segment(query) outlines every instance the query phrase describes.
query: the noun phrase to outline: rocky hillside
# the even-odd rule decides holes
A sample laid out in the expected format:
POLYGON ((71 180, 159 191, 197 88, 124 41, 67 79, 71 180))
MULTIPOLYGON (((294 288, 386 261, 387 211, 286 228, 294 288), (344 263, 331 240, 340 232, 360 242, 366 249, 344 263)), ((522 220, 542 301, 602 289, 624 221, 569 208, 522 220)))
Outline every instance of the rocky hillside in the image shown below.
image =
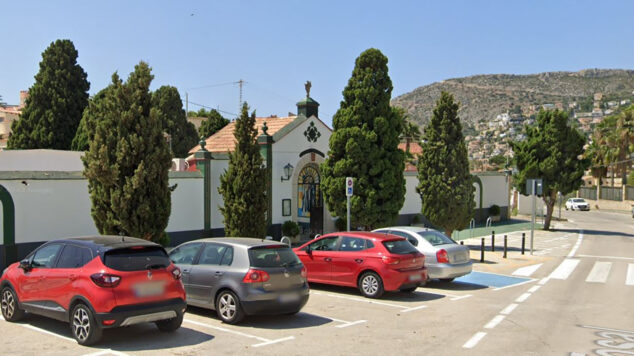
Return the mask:
POLYGON ((463 121, 474 123, 482 119, 488 120, 519 105, 524 113, 529 113, 539 106, 546 104, 552 104, 567 108, 569 103, 591 100, 594 93, 603 93, 604 97, 631 97, 634 90, 634 70, 616 70, 589 69, 576 72, 549 72, 531 75, 511 75, 505 74, 481 75, 447 80, 420 87, 409 93, 394 98, 392 104, 406 109, 411 119, 419 124, 428 122, 433 107, 442 90, 451 92, 461 104, 460 116, 463 121))

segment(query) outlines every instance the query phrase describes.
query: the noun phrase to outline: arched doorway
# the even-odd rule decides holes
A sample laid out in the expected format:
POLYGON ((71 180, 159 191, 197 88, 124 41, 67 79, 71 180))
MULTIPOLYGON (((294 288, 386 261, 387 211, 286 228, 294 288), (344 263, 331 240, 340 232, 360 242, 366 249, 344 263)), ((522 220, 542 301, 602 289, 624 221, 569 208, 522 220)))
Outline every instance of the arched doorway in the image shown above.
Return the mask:
POLYGON ((317 164, 309 163, 302 168, 298 175, 297 194, 297 216, 299 219, 304 218, 309 218, 309 229, 308 234, 311 238, 318 234, 323 234, 323 198, 320 183, 320 174, 317 164))

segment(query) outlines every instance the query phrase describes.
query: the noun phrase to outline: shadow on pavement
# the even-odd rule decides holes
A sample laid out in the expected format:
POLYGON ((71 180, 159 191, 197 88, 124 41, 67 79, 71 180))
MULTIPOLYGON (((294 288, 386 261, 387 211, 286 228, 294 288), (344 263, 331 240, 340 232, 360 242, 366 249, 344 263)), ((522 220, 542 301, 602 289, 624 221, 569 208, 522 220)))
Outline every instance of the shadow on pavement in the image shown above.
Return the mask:
MULTIPOLYGON (((423 302, 438 299, 445 297, 444 295, 441 295, 426 293, 419 288, 416 291, 408 293, 404 292, 386 292, 380 299, 374 299, 368 298, 367 301, 376 301, 380 302, 383 301, 387 302, 391 301, 408 302, 408 303, 415 302, 423 302)), ((311 290, 318 292, 336 293, 348 297, 364 298, 356 288, 348 287, 344 287, 314 283, 310 283, 311 290)))
POLYGON ((470 283, 457 281, 449 282, 432 281, 427 283, 427 285, 423 288, 430 289, 435 289, 445 291, 468 291, 479 290, 488 288, 488 286, 484 285, 470 283))
MULTIPOLYGON (((172 333, 161 333, 153 323, 145 323, 127 327, 123 327, 104 330, 102 339, 95 345, 88 347, 98 349, 110 349, 118 351, 162 350, 161 349, 196 345, 213 339, 214 336, 191 329, 184 324, 179 329, 172 333)), ((72 335, 70 329, 70 324, 40 316, 29 314, 24 319, 21 324, 29 325, 60 336, 72 339, 72 335)), ((67 342, 76 343, 75 339, 67 342)))
MULTIPOLYGON (((294 315, 247 315, 243 321, 236 325, 232 325, 233 328, 247 327, 271 329, 288 329, 310 327, 320 326, 331 322, 333 320, 304 312, 300 312, 294 315)), ((214 321, 221 322, 215 311, 189 306, 188 307, 187 313, 200 316, 214 321)), ((196 321, 204 322, 204 320, 198 320, 196 321)))

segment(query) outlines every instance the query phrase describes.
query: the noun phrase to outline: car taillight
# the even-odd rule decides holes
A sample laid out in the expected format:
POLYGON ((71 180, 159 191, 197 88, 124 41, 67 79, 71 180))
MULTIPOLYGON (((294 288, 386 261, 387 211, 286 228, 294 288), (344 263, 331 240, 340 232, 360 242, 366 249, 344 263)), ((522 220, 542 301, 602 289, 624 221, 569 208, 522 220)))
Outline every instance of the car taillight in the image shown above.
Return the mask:
POLYGON ((383 256, 382 259, 383 263, 385 263, 391 265, 395 265, 400 263, 400 259, 395 257, 385 256, 383 256))
POLYGON ((120 282, 121 281, 121 277, 120 276, 104 273, 97 273, 90 276, 93 282, 97 285, 101 287, 110 288, 116 287, 120 282))
POLYGON ((303 266, 301 270, 301 277, 303 278, 307 278, 307 270, 305 266, 303 266))
POLYGON ((255 269, 249 269, 249 270, 243 279, 243 283, 255 283, 266 282, 270 280, 270 276, 267 272, 255 269))
POLYGON ((172 271, 172 273, 173 277, 177 280, 181 279, 182 274, 181 270, 177 267, 175 267, 172 271))
POLYGON ((446 250, 442 249, 441 249, 436 252, 437 263, 449 263, 448 255, 446 250))

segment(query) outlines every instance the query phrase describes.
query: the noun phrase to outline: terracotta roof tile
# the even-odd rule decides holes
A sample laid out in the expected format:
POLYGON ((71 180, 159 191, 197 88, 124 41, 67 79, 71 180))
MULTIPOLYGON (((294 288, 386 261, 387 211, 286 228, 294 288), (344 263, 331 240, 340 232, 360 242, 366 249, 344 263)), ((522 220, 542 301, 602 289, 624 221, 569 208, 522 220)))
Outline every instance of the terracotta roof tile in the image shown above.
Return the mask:
MULTIPOLYGON (((417 155, 422 153, 422 147, 416 142, 411 142, 410 145, 410 153, 414 155, 417 155)), ((406 150, 406 143, 399 143, 398 148, 404 151, 406 150)))
MULTIPOLYGON (((234 134, 235 122, 234 120, 213 135, 207 138, 205 147, 208 151, 218 153, 224 153, 233 151, 235 147, 235 141, 234 134)), ((258 130, 258 135, 262 133, 261 129, 264 122, 266 122, 268 128, 267 133, 272 136, 281 129, 295 120, 296 116, 289 116, 287 117, 272 117, 256 118, 256 122, 255 124, 258 130)), ((198 145, 189 151, 190 154, 194 153, 200 150, 200 146, 198 145)))

